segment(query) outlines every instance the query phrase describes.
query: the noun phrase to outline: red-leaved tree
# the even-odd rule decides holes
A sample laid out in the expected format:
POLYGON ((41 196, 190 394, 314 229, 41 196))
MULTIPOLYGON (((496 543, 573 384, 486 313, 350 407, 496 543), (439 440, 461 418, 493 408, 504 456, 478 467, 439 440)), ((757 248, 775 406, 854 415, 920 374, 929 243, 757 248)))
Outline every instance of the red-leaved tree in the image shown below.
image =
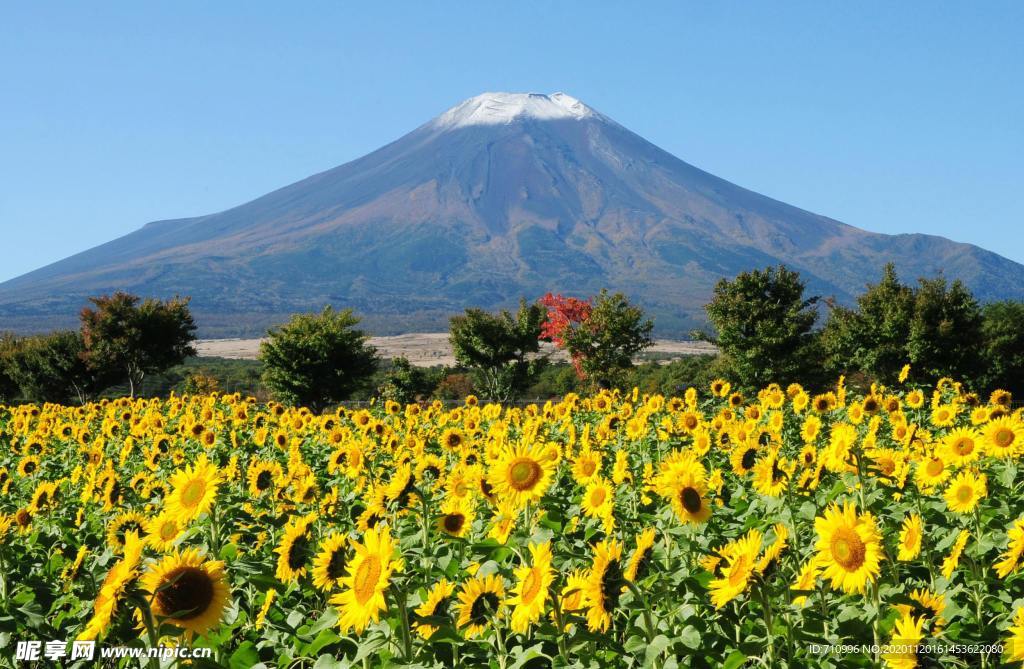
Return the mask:
MULTIPOLYGON (((591 313, 592 307, 591 301, 570 297, 565 297, 560 294, 555 295, 549 292, 538 302, 547 309, 547 317, 542 325, 540 339, 551 342, 561 349, 566 349, 569 332, 586 322, 591 313)), ((586 378, 582 366, 582 353, 570 351, 573 366, 580 379, 586 378)))

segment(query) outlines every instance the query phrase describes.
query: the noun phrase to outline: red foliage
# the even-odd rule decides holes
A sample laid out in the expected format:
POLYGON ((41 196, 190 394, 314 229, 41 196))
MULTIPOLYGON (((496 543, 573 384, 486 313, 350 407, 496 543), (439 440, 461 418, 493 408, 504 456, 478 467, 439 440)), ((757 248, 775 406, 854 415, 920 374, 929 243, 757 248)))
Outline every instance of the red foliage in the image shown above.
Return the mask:
POLYGON ((558 347, 564 347, 564 335, 567 329, 584 322, 589 318, 592 308, 590 301, 569 297, 564 297, 560 294, 554 295, 549 292, 539 300, 540 304, 548 309, 547 317, 542 326, 541 339, 555 343, 558 347))
MULTIPOLYGON (((561 294, 555 295, 549 292, 539 300, 539 304, 547 308, 547 317, 542 325, 540 339, 552 342, 560 348, 565 348, 565 333, 574 326, 584 323, 589 318, 592 308, 592 303, 588 300, 562 296, 561 294)), ((585 374, 582 368, 582 355, 577 353, 572 355, 572 364, 579 378, 585 378, 585 374)))

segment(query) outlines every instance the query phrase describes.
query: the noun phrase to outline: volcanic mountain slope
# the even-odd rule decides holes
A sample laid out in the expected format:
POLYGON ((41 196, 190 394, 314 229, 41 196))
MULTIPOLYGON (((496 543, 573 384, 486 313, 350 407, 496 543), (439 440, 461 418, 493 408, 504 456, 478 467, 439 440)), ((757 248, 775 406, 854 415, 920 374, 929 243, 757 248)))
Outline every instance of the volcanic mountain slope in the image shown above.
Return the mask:
POLYGON ((205 335, 252 334, 292 312, 317 309, 328 303, 356 308, 378 332, 442 326, 445 315, 469 306, 494 308, 552 291, 584 296, 605 287, 626 292, 656 314, 660 332, 669 335, 703 318, 702 308, 716 280, 749 269, 782 262, 799 270, 815 292, 848 301, 892 259, 905 280, 937 274, 963 279, 980 298, 1024 298, 1024 267, 986 250, 933 236, 873 234, 748 191, 686 164, 569 95, 487 93, 466 101, 376 152, 222 212, 194 218, 153 222, 128 235, 0 284, 0 326, 29 329, 55 324, 58 314, 71 319, 88 296, 120 289, 151 296, 189 295, 205 335))

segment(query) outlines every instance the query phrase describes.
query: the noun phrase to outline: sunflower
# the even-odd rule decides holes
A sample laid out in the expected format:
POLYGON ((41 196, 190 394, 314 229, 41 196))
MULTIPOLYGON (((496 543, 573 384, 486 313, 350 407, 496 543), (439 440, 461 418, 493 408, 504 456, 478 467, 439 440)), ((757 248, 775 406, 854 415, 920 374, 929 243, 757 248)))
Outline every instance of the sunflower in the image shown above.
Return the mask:
POLYGON ((38 485, 32 495, 32 499, 28 508, 31 513, 37 515, 48 509, 56 502, 55 498, 58 484, 57 482, 47 482, 43 481, 38 485))
POLYGON ((313 561, 312 577, 314 586, 328 593, 339 585, 344 573, 346 562, 346 536, 340 532, 333 532, 321 542, 320 552, 313 561))
MULTIPOLYGON (((814 590, 820 569, 817 558, 810 558, 804 565, 799 572, 795 581, 791 586, 791 590, 806 591, 814 590)), ((793 598, 792 603, 796 606, 801 607, 806 604, 807 598, 807 594, 802 594, 793 598)))
POLYGON ((531 624, 539 620, 544 611, 554 577, 551 567, 552 555, 549 543, 536 544, 531 542, 528 547, 532 558, 530 567, 525 565, 514 570, 517 582, 512 591, 513 596, 507 601, 507 605, 514 607, 511 616, 511 627, 514 632, 525 633, 531 624))
POLYGON ((458 450, 466 444, 467 440, 465 434, 460 430, 456 428, 449 428, 443 432, 439 440, 442 447, 449 450, 454 451, 458 450))
POLYGON ((897 559, 901 561, 906 561, 914 559, 920 554, 923 534, 923 525, 920 515, 913 513, 904 518, 899 538, 897 559))
POLYGON ((623 548, 619 542, 605 540, 594 545, 594 558, 585 584, 583 603, 587 610, 587 618, 588 626, 591 631, 606 631, 611 624, 612 616, 618 606, 620 596, 626 584, 621 560, 623 548))
POLYGON ((87 545, 83 545, 79 547, 74 560, 63 568, 61 574, 61 579, 64 583, 65 589, 69 589, 78 575, 85 558, 89 551, 87 545))
POLYGON ((77 638, 86 641, 96 639, 109 625, 116 611, 119 600, 127 587, 136 579, 143 548, 143 542, 135 532, 129 532, 125 538, 125 548, 123 556, 108 572, 101 586, 93 607, 93 615, 77 638))
POLYGON ((517 510, 501 503, 500 502, 487 535, 502 544, 506 544, 511 533, 514 530, 518 514, 517 510))
POLYGON ((603 519, 612 514, 614 509, 613 490, 610 484, 598 475, 591 479, 587 485, 582 499, 581 508, 585 515, 592 518, 599 518, 603 519))
POLYGON ((106 534, 107 543, 113 550, 118 551, 124 548, 126 535, 131 532, 141 536, 149 520, 143 514, 136 512, 124 512, 116 517, 109 523, 106 534))
POLYGON ((457 623, 458 627, 464 629, 466 638, 470 639, 482 635, 491 617, 500 617, 503 610, 503 602, 505 595, 504 585, 500 576, 496 574, 472 578, 465 583, 458 595, 458 614, 457 623))
POLYGON ((733 470, 738 476, 743 476, 750 472, 756 463, 759 455, 757 445, 743 442, 739 442, 731 453, 730 459, 733 470))
POLYGON ((538 501, 550 485, 552 481, 555 463, 545 456, 544 444, 536 443, 530 446, 522 444, 504 449, 490 468, 489 479, 495 495, 519 508, 532 501, 538 501))
POLYGON ((925 491, 931 490, 946 481, 950 475, 950 469, 942 456, 938 453, 934 453, 926 456, 916 464, 915 477, 919 487, 925 491))
POLYGON ((953 464, 960 466, 977 460, 981 453, 981 442, 982 438, 979 432, 972 428, 958 428, 953 430, 944 437, 942 444, 942 452, 946 459, 953 464))
POLYGON ((574 478, 578 483, 585 484, 589 482, 592 478, 599 475, 602 463, 602 456, 600 452, 593 451, 589 448, 583 448, 576 456, 573 461, 572 470, 574 478))
POLYGON ((946 607, 944 597, 927 589, 915 589, 908 596, 913 604, 899 604, 894 607, 902 617, 913 615, 931 620, 933 627, 936 631, 942 628, 946 622, 942 616, 946 607))
POLYGON ((217 467, 208 461, 206 454, 201 454, 193 465, 177 471, 171 478, 170 483, 173 489, 166 502, 166 508, 184 522, 191 520, 208 511, 214 502, 221 479, 217 467))
POLYGON ((189 548, 183 551, 168 555, 149 569, 142 579, 143 587, 153 595, 151 611, 165 622, 181 628, 193 634, 202 635, 218 625, 226 607, 228 596, 228 586, 226 581, 223 562, 204 560, 196 548, 189 548))
MULTIPOLYGON (((560 605, 559 610, 562 616, 563 632, 567 631, 571 625, 564 619, 568 615, 575 615, 583 612, 585 608, 584 603, 584 593, 587 582, 587 574, 585 570, 576 569, 567 576, 566 581, 559 594, 560 605)), ((552 621, 558 624, 554 611, 552 611, 552 621)))
POLYGON ((625 579, 631 582, 635 582, 644 578, 647 574, 652 558, 653 546, 656 537, 656 533, 654 528, 649 527, 639 534, 637 538, 636 546, 631 556, 624 574, 625 579))
POLYGON ((331 603, 340 611, 339 625, 344 632, 353 629, 360 634, 371 621, 377 622, 381 614, 387 607, 384 595, 393 572, 402 568, 401 562, 393 559, 395 544, 386 525, 381 530, 371 529, 364 533, 362 543, 351 542, 355 553, 341 582, 344 589, 331 598, 331 603))
POLYGON ((831 580, 833 589, 840 589, 848 593, 863 592, 868 582, 880 574, 880 560, 881 556, 880 537, 874 516, 868 512, 858 515, 854 504, 846 502, 842 507, 834 503, 826 510, 824 516, 815 518, 815 529, 818 536, 817 549, 823 572, 823 577, 831 580))
POLYGON ((721 577, 710 582, 708 587, 713 605, 717 610, 742 593, 746 588, 750 578, 753 574, 761 547, 762 535, 758 530, 752 529, 743 537, 728 543, 718 551, 725 565, 721 567, 721 577))
POLYGON ((961 530, 953 544, 949 554, 944 559, 941 568, 941 573, 948 581, 959 565, 959 561, 970 535, 967 529, 961 530))
POLYGON ((422 620, 426 618, 447 616, 455 589, 455 584, 446 579, 442 579, 429 590, 425 600, 414 611, 412 627, 423 639, 428 639, 436 632, 438 628, 422 620))
POLYGON ((999 578, 1005 578, 1010 574, 1015 572, 1019 569, 1022 556, 1024 556, 1024 519, 1017 519, 1007 532, 1008 544, 1006 551, 1000 555, 1000 561, 993 565, 999 578))
POLYGON ((1012 624, 1007 630, 1010 634, 1005 643, 1006 651, 1009 661, 1024 661, 1024 607, 1020 607, 1015 611, 1012 624))
POLYGON ((970 471, 964 470, 954 478, 948 487, 944 495, 947 506, 953 512, 966 514, 972 512, 978 504, 979 500, 987 495, 987 478, 985 474, 976 475, 970 471))
POLYGON ((259 497, 271 490, 282 477, 283 472, 281 466, 275 462, 263 461, 259 461, 248 466, 247 475, 248 490, 253 497, 259 497))
POLYGON ((450 536, 460 538, 470 533, 475 517, 472 504, 468 500, 455 497, 448 497, 441 504, 441 514, 435 523, 438 531, 450 536))
POLYGON ((22 458, 18 463, 17 470, 19 476, 24 477, 31 476, 38 472, 40 465, 40 458, 35 455, 29 455, 22 458))
POLYGON ((952 426, 957 416, 958 408, 955 404, 940 404, 934 408, 931 414, 930 421, 935 427, 948 427, 952 426))
POLYGON ((924 619, 905 615, 896 621, 891 641, 886 646, 890 651, 882 655, 886 665, 892 669, 913 669, 918 666, 917 647, 923 639, 923 632, 922 628, 924 619))
POLYGON ((789 477, 784 463, 780 463, 777 448, 772 448, 766 455, 758 460, 753 469, 753 485, 755 490, 765 496, 776 497, 780 496, 787 488, 789 477))
POLYGON ((261 629, 264 624, 271 607, 277 596, 277 589, 270 588, 266 592, 263 603, 254 620, 254 627, 257 629, 261 629))
POLYGON ((775 537, 771 544, 766 547, 757 564, 755 570, 760 575, 766 575, 770 573, 778 563, 780 556, 787 546, 787 542, 789 535, 788 527, 781 523, 777 523, 772 527, 775 537))
POLYGON ((1024 424, 1019 420, 1010 416, 1004 416, 990 421, 985 426, 983 430, 986 451, 993 456, 1003 458, 1011 458, 1019 452, 1024 441, 1024 424))
POLYGON ((675 514, 684 524, 698 524, 706 522, 711 514, 711 507, 706 497, 708 490, 703 468, 699 466, 680 473, 672 482, 661 489, 661 494, 667 497, 675 514))
POLYGON ((285 582, 296 580, 307 572, 307 563, 311 555, 310 539, 308 535, 308 529, 313 519, 306 517, 298 517, 293 519, 284 527, 284 533, 278 546, 275 550, 279 555, 277 562, 276 573, 278 580, 285 582))
POLYGON ((151 547, 161 552, 166 552, 172 549, 177 541, 184 533, 184 526, 174 515, 165 511, 148 521, 146 525, 147 536, 146 538, 151 547))

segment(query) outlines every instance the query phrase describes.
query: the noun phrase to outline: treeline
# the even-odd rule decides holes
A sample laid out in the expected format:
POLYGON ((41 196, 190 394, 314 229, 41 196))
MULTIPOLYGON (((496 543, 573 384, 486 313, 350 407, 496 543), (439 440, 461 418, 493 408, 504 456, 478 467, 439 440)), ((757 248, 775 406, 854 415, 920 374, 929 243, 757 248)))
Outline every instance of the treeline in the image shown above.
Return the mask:
POLYGON ((719 354, 634 364, 652 342, 653 322, 622 294, 604 291, 586 300, 549 294, 532 304, 523 300, 516 311, 488 312, 474 307, 450 319, 450 340, 457 367, 417 368, 404 359, 381 360, 353 311, 325 308, 321 313, 299 314, 268 332, 256 362, 194 358, 194 326, 187 300, 145 300, 123 293, 96 298, 81 313, 81 329, 31 337, 0 336, 0 401, 83 402, 101 396, 228 391, 322 409, 346 400, 390 399, 401 402, 462 398, 471 393, 490 400, 538 399, 606 388, 681 395, 688 386, 706 387, 715 378, 727 379, 737 390, 752 391, 771 383, 799 383, 810 389, 822 389, 844 374, 848 385, 892 384, 903 378, 930 385, 944 376, 961 380, 979 394, 998 388, 1024 394, 1024 303, 1007 301, 981 305, 962 283, 938 278, 903 284, 892 266, 849 307, 809 294, 798 273, 782 266, 751 271, 717 284, 706 310, 713 332, 690 333, 717 346, 719 354), (554 363, 540 352, 544 340, 567 352, 571 363, 554 363))
POLYGON ((717 364, 723 375, 749 390, 770 382, 826 385, 842 373, 850 384, 866 387, 875 382, 890 384, 897 382, 908 364, 909 380, 930 385, 944 377, 960 380, 977 393, 1002 388, 1018 394, 1024 390, 1024 303, 1012 301, 995 302, 982 305, 960 281, 949 282, 943 278, 919 279, 916 286, 903 285, 891 264, 885 267, 879 283, 869 284, 851 308, 805 294, 805 286, 798 273, 781 266, 748 272, 718 283, 706 311, 717 334, 695 333, 718 346, 722 354, 717 364))
POLYGON ((90 298, 91 305, 81 309, 79 330, 58 331, 43 335, 19 337, 8 334, 0 335, 0 401, 8 402, 19 398, 37 402, 83 403, 92 399, 108 388, 120 386, 133 397, 147 375, 162 372, 196 354, 191 344, 196 328, 186 299, 154 300, 119 292, 109 296, 90 298))

